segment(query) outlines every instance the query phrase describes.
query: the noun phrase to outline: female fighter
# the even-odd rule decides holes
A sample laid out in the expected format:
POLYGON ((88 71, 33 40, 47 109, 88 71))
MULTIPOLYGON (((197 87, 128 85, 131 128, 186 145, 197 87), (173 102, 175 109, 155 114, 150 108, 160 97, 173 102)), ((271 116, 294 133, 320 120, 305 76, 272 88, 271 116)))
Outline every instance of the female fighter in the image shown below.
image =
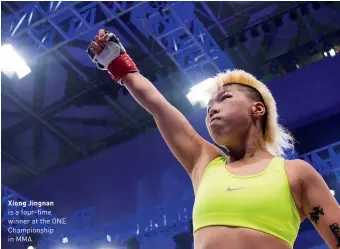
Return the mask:
POLYGON ((340 208, 323 179, 309 164, 301 160, 283 160, 284 150, 293 147, 293 138, 279 125, 275 101, 267 87, 250 74, 240 70, 234 70, 224 73, 219 73, 214 79, 216 86, 208 105, 206 119, 206 123, 209 133, 217 146, 206 141, 195 131, 183 115, 163 97, 159 91, 140 73, 120 42, 113 33, 100 30, 87 50, 90 57, 99 68, 108 72, 115 81, 124 85, 139 104, 152 114, 163 137, 171 151, 188 173, 192 181, 195 194, 193 213, 194 249, 292 249, 301 223, 307 217, 311 221, 326 243, 333 249, 340 248, 340 208), (228 152, 226 156, 219 147, 225 147, 228 152))

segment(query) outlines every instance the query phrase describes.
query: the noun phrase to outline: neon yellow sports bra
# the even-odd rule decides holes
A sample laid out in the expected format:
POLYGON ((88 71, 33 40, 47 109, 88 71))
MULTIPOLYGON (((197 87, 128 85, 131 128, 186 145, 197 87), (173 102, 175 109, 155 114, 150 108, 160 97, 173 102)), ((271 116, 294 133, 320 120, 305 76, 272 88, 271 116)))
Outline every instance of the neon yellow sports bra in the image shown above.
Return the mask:
POLYGON ((237 176, 230 173, 225 169, 227 157, 219 157, 212 161, 207 167, 202 177, 196 196, 193 211, 193 226, 194 232, 203 227, 220 225, 223 226, 233 226, 249 228, 261 231, 272 235, 287 242, 293 247, 300 225, 300 216, 291 193, 284 167, 284 159, 279 157, 274 157, 266 169, 262 172, 258 174, 249 176, 237 176))

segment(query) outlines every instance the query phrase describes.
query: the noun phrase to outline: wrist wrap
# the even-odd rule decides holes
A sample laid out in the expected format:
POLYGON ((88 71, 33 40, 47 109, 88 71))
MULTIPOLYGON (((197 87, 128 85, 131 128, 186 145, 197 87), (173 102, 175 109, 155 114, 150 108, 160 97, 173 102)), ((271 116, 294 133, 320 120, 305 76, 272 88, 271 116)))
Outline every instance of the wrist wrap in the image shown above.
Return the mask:
POLYGON ((123 53, 113 60, 109 65, 107 70, 111 76, 111 78, 117 82, 121 83, 121 79, 129 73, 135 72, 139 72, 135 64, 132 59, 131 59, 127 53, 123 53))

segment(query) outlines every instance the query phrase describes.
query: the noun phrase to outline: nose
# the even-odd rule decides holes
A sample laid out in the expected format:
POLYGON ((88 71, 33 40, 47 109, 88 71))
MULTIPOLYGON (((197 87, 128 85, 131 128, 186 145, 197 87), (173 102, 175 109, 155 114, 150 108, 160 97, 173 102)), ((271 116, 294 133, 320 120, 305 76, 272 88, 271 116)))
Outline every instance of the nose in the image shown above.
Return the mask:
POLYGON ((210 118, 217 113, 219 113, 220 112, 218 108, 217 109, 216 105, 215 105, 211 107, 209 111, 209 116, 210 118))

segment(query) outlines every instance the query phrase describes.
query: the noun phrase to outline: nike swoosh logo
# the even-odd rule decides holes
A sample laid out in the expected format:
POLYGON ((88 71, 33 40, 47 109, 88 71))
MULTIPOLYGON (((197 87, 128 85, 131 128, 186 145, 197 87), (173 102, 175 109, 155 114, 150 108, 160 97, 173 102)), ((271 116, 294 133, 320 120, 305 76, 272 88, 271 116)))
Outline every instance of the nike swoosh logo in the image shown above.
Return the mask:
POLYGON ((242 189, 244 188, 232 188, 228 187, 227 190, 228 192, 242 189))

